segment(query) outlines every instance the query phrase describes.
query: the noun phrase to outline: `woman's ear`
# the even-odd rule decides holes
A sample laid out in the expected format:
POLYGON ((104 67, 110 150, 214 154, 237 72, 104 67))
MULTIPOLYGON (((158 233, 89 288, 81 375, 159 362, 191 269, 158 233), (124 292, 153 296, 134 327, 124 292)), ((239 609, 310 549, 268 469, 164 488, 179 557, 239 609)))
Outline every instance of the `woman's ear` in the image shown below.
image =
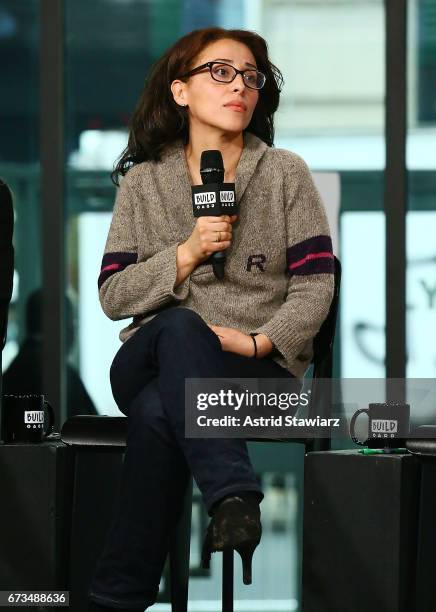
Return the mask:
POLYGON ((174 101, 180 106, 185 107, 187 106, 186 93, 185 88, 186 84, 180 80, 174 80, 171 84, 171 90, 173 97, 174 101))

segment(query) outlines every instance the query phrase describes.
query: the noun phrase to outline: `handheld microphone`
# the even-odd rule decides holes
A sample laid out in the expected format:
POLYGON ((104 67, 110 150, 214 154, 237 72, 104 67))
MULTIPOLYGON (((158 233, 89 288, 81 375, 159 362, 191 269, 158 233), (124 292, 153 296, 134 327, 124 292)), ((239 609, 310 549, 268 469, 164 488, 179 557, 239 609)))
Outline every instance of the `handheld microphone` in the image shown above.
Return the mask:
MULTIPOLYGON (((218 150, 207 150, 202 152, 200 166, 200 174, 202 179, 203 185, 192 186, 193 213, 195 217, 206 216, 210 216, 233 215, 238 213, 238 207, 236 203, 234 183, 224 183, 224 166, 221 152, 218 150)), ((224 268, 226 256, 224 251, 219 251, 212 254, 211 258, 214 274, 216 278, 221 279, 224 277, 224 268)))

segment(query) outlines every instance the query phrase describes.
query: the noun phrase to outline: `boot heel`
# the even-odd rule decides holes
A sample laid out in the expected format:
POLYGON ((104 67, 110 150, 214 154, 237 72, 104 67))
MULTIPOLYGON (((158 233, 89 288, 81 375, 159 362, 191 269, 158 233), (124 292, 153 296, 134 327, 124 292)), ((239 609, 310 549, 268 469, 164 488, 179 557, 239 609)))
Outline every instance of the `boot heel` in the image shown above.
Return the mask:
POLYGON ((248 585, 252 583, 252 572, 251 567, 253 553, 260 541, 262 530, 260 519, 260 510, 257 506, 247 502, 237 496, 232 496, 224 499, 217 508, 208 527, 202 550, 201 568, 208 569, 212 552, 218 551, 237 550, 242 559, 243 579, 244 584, 248 585))
POLYGON ((235 548, 241 557, 243 570, 243 580, 244 584, 248 585, 252 583, 252 559, 254 551, 258 543, 247 543, 239 546, 235 548))

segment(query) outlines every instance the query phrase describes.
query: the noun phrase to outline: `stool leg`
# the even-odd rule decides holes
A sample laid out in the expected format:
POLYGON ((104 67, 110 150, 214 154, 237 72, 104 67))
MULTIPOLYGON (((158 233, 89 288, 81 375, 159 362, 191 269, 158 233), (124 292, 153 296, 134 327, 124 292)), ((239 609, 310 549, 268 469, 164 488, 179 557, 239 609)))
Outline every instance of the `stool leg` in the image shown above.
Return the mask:
POLYGON ((193 483, 191 477, 185 494, 182 514, 171 536, 170 541, 169 555, 170 559, 170 578, 171 608, 172 612, 187 612, 188 605, 189 572, 190 550, 191 520, 192 510, 192 495, 193 483))
POLYGON ((233 602, 234 595, 233 591, 234 583, 234 552, 231 548, 230 550, 223 551, 222 568, 222 612, 233 612, 234 600, 233 602))

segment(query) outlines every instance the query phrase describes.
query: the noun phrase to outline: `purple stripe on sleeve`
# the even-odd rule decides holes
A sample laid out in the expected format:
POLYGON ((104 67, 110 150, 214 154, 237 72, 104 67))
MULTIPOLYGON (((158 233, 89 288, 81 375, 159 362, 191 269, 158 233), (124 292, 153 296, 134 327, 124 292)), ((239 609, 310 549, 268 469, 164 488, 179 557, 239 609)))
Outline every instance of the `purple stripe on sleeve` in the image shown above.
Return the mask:
POLYGON ((307 260, 304 264, 288 272, 292 275, 306 275, 324 273, 334 273, 334 261, 333 257, 319 257, 321 258, 311 259, 307 260))
POLYGON ((287 248, 286 252, 287 264, 287 271, 289 275, 301 275, 323 273, 334 273, 334 258, 332 250, 332 244, 330 236, 324 235, 319 235, 303 241, 291 247, 287 248))
POLYGON ((102 264, 102 269, 108 265, 115 264, 123 264, 128 265, 134 263, 136 263, 137 259, 137 252, 110 252, 103 255, 102 264))
POLYGON ((100 289, 103 283, 112 275, 125 269, 129 265, 137 262, 137 253, 119 252, 107 253, 103 256, 101 270, 98 279, 98 289, 100 289))

